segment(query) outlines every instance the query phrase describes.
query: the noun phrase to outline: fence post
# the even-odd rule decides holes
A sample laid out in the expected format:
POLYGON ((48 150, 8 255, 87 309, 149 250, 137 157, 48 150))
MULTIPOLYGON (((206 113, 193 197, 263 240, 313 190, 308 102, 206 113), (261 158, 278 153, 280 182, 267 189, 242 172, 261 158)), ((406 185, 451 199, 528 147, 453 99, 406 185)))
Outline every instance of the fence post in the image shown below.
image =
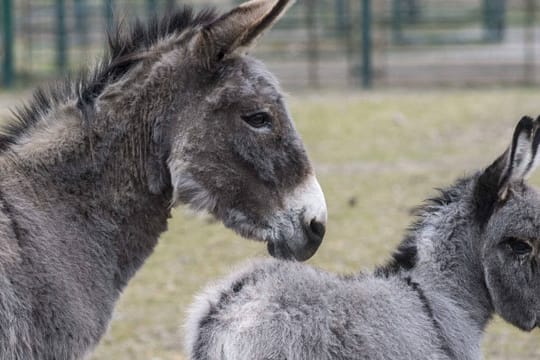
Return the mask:
POLYGON ((525 46, 524 67, 524 83, 527 85, 533 85, 535 82, 535 50, 535 33, 536 7, 535 0, 527 0, 525 4, 526 8, 525 30, 524 39, 525 46))
POLYGON ((402 33, 402 5, 401 0, 392 0, 392 38, 394 43, 401 43, 403 38, 402 33))
POLYGON ((74 9, 75 25, 79 46, 85 56, 86 50, 88 43, 88 34, 87 17, 87 13, 86 0, 74 0, 74 9))
POLYGON ((20 31, 19 44, 21 44, 21 48, 23 51, 21 54, 22 58, 20 62, 21 66, 19 69, 24 69, 23 71, 28 73, 32 73, 33 50, 32 33, 32 7, 31 0, 20 0, 20 20, 21 18, 20 31))
POLYGON ((305 2, 306 6, 306 25, 308 33, 308 46, 307 50, 309 58, 308 61, 308 84, 312 87, 319 87, 319 71, 318 67, 319 63, 319 41, 317 32, 316 15, 316 0, 308 0, 305 2))
POLYGON ((13 50, 14 46, 13 29, 13 25, 12 21, 13 17, 13 11, 12 4, 11 0, 3 0, 2 7, 3 42, 4 50, 4 55, 2 65, 2 83, 5 87, 9 87, 13 85, 14 79, 14 65, 13 58, 14 54, 13 50))
POLYGON ((483 10, 485 38, 488 41, 500 41, 503 39, 505 27, 506 0, 483 0, 483 10))
POLYGON ((371 0, 362 0, 362 84, 364 88, 368 89, 372 87, 372 79, 373 75, 372 62, 372 37, 371 33, 372 29, 372 21, 371 0))
POLYGON ((491 11, 490 0, 483 0, 482 10, 483 16, 483 20, 484 36, 486 40, 489 40, 490 34, 490 27, 491 11))
POLYGON ((498 0, 497 3, 497 15, 496 19, 495 24, 496 37, 498 41, 502 41, 504 36, 504 33, 506 29, 506 0, 498 0))
POLYGON ((65 18, 65 0, 56 0, 56 14, 57 28, 56 26, 57 67, 59 71, 63 71, 67 66, 67 38, 65 18))
POLYGON ((346 14, 346 6, 345 1, 347 0, 336 0, 336 26, 337 30, 340 35, 344 33, 346 29, 347 25, 346 14))
POLYGON ((106 23, 106 27, 107 31, 111 31, 113 30, 114 22, 114 0, 104 0, 104 12, 106 23))
POLYGON ((157 13, 157 9, 156 0, 147 0, 147 12, 148 12, 147 16, 151 16, 156 14, 157 13))

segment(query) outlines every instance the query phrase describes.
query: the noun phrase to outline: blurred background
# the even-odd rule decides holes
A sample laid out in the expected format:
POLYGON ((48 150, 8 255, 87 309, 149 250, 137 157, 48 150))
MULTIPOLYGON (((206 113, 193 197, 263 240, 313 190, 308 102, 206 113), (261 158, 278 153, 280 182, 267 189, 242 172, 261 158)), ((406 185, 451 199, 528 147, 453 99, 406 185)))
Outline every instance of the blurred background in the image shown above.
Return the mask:
MULTIPOLYGON (((540 81, 535 75, 537 69, 540 49, 536 35, 537 0, 300 0, 257 48, 256 54, 265 60, 288 88, 337 88, 413 86, 478 86, 508 84, 532 85, 540 81)), ((193 4, 197 9, 211 5, 225 9, 240 2, 236 0, 130 0, 2 0, 1 21, 2 35, 1 50, 3 87, 26 83, 76 69, 102 53, 106 29, 115 25, 115 19, 126 22, 136 16, 143 18, 150 14, 164 12, 178 4, 193 4)))
MULTIPOLYGON (((486 166, 502 152, 509 142, 514 125, 524 113, 534 116, 540 113, 540 39, 539 24, 540 0, 298 0, 286 16, 260 41, 253 54, 262 59, 277 76, 287 92, 291 111, 313 161, 328 202, 329 225, 325 241, 310 263, 331 271, 348 272, 367 270, 386 261, 412 220, 411 209, 436 192, 432 188, 447 186, 456 178, 486 166)), ((266 255, 265 245, 243 240, 220 224, 178 208, 155 252, 127 288, 116 309, 109 331, 91 359, 183 359, 182 320, 194 294, 209 281, 225 274, 245 259, 266 255)), ((116 26, 116 21, 128 23, 135 17, 146 18, 148 14, 165 12, 178 5, 189 4, 198 9, 212 5, 224 11, 241 2, 236 0, 191 1, 168 0, 0 0, 0 123, 10 121, 9 109, 27 100, 33 87, 92 64, 103 55, 107 29, 116 26)), ((540 333, 523 333, 496 319, 487 330, 483 347, 486 359, 540 359, 540 333)), ((539 186, 540 175, 530 181, 539 186)))

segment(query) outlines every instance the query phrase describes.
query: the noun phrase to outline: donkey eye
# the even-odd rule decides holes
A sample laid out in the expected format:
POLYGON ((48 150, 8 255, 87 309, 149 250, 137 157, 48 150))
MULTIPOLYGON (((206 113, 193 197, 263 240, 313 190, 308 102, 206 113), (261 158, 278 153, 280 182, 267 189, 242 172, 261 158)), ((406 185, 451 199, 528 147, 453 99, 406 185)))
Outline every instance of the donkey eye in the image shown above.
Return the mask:
POLYGON ((251 126, 258 129, 261 128, 266 127, 270 127, 271 125, 271 117, 269 113, 264 111, 260 111, 252 114, 244 115, 242 117, 243 120, 251 126))
POLYGON ((507 243, 510 248, 515 255, 521 256, 529 254, 532 250, 532 247, 526 242, 516 238, 509 238, 508 240, 507 238, 507 243))

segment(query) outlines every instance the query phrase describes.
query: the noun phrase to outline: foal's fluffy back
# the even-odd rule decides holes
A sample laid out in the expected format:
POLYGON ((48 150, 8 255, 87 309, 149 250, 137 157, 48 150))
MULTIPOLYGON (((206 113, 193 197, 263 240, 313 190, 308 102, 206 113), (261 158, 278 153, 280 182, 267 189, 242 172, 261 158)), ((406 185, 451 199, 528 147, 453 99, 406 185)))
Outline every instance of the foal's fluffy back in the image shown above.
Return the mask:
POLYGON ((232 275, 210 286, 199 295, 190 310, 186 328, 186 350, 190 360, 248 360, 259 359, 276 360, 280 359, 301 360, 362 359, 370 354, 378 353, 383 346, 386 354, 394 354, 394 358, 413 359, 428 350, 430 359, 442 359, 437 346, 429 336, 421 336, 433 331, 431 322, 421 311, 423 305, 405 283, 392 278, 378 277, 371 274, 347 277, 329 273, 301 263, 269 259, 251 262, 232 275))

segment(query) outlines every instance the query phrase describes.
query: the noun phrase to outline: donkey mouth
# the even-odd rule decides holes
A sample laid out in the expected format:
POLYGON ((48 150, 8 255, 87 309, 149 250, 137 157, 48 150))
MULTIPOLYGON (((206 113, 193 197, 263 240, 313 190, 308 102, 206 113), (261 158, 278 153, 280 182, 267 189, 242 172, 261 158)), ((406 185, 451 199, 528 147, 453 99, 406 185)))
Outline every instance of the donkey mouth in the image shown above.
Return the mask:
POLYGON ((291 251, 286 244, 281 245, 283 246, 278 246, 273 242, 269 241, 267 245, 268 252, 272 257, 280 259, 289 260, 295 259, 291 251))
POLYGON ((270 240, 267 244, 268 253, 273 257, 279 259, 288 260, 305 261, 312 257, 316 252, 319 246, 310 246, 306 247, 301 250, 297 251, 293 251, 286 243, 275 243, 270 240))

